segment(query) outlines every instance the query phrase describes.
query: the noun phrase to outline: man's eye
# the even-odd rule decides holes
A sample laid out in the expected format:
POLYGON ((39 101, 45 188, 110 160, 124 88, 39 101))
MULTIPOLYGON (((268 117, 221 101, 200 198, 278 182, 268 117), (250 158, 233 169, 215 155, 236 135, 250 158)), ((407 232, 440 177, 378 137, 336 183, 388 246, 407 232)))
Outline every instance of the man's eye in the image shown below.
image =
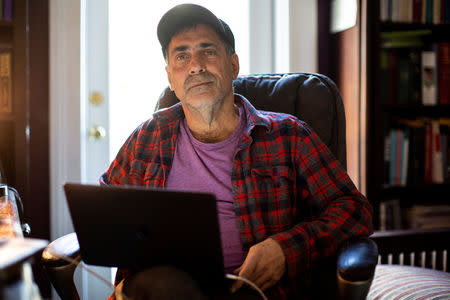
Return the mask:
POLYGON ((207 50, 206 49, 205 54, 209 56, 215 55, 216 52, 213 50, 207 50))
POLYGON ((180 54, 176 56, 176 60, 179 61, 184 61, 182 60, 186 59, 186 55, 184 54, 180 54))

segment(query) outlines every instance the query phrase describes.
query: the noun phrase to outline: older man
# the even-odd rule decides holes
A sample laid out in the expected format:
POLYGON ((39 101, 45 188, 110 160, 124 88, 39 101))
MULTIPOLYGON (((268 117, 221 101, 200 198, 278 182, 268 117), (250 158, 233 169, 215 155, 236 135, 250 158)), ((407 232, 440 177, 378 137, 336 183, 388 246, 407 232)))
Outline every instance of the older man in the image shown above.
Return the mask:
MULTIPOLYGON (((158 26, 158 37, 162 47, 169 84, 181 103, 155 113, 152 118, 139 126, 128 139, 106 173, 101 176, 101 183, 117 185, 126 184, 214 193, 218 201, 218 210, 225 269, 229 272, 249 279, 274 299, 300 298, 302 293, 300 281, 307 281, 307 275, 314 263, 325 257, 332 256, 340 243, 350 237, 371 234, 371 205, 357 190, 340 164, 309 126, 291 115, 258 111, 242 96, 233 93, 232 82, 239 74, 239 59, 235 52, 234 37, 228 25, 204 7, 190 4, 175 6, 163 16, 158 26)), ((231 286, 232 293, 239 290, 243 284, 240 280, 231 286)), ((128 276, 126 271, 118 270, 117 282, 128 276)))

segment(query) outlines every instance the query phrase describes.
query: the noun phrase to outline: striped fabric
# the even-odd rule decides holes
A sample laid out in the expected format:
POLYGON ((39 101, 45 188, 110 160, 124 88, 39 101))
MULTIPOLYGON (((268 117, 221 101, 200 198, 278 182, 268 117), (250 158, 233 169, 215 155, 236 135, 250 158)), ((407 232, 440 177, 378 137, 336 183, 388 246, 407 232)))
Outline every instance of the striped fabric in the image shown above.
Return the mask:
POLYGON ((367 300, 401 300, 450 299, 450 273, 429 269, 417 267, 394 265, 377 265, 374 279, 368 295, 367 300))

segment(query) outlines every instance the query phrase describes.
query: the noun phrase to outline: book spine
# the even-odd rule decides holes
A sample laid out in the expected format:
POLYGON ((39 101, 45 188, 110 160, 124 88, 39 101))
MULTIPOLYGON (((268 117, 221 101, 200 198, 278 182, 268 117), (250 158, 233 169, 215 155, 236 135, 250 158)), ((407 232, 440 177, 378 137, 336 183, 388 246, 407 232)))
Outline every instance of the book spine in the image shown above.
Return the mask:
POLYGON ((434 0, 433 7, 433 24, 440 24, 441 22, 441 0, 434 0))
POLYGON ((379 226, 381 231, 386 230, 387 230, 386 225, 386 204, 383 202, 382 201, 379 205, 379 220, 380 224, 379 226))
POLYGON ((389 169, 389 185, 394 186, 395 184, 396 165, 396 161, 397 141, 397 137, 395 129, 391 129, 390 134, 390 155, 389 162, 390 160, 389 169))
POLYGON ((433 9, 434 0, 425 0, 427 1, 426 12, 426 22, 424 23, 431 24, 433 23, 434 7, 433 9))
POLYGON ((390 132, 385 136, 384 151, 384 183, 388 185, 390 184, 389 176, 390 172, 390 161, 391 143, 391 139, 390 132))
POLYGON ((409 54, 410 64, 410 70, 411 74, 410 77, 409 102, 417 105, 421 104, 421 62, 420 51, 416 49, 412 49, 409 54))
POLYGON ((3 0, 0 0, 0 20, 3 20, 3 7, 4 5, 3 0))
POLYGON ((448 127, 444 126, 442 127, 441 128, 441 137, 442 157, 442 167, 443 179, 444 183, 448 183, 449 182, 448 169, 448 127))
POLYGON ((441 184, 444 182, 443 177, 443 173, 442 164, 443 166, 442 152, 440 130, 438 121, 434 120, 431 122, 432 130, 431 136, 432 138, 432 150, 431 148, 432 156, 432 183, 441 184))
POLYGON ((12 112, 12 80, 11 76, 12 72, 11 67, 11 49, 0 49, 0 92, 1 90, 0 97, 0 114, 7 114, 12 112))
POLYGON ((402 156, 402 167, 401 180, 400 185, 402 186, 406 186, 408 178, 407 177, 408 173, 409 153, 409 142, 410 144, 408 131, 407 129, 403 131, 403 137, 404 135, 402 147, 403 151, 402 156))
POLYGON ((380 0, 380 20, 381 22, 385 22, 389 21, 388 8, 388 0, 380 0))
POLYGON ((431 124, 426 122, 425 127, 425 151, 424 176, 424 180, 425 184, 431 184, 432 182, 432 137, 431 124))
POLYGON ((437 84, 436 79, 436 55, 435 51, 423 51, 421 56, 422 66, 422 73, 421 71, 422 79, 422 105, 437 105, 436 84, 437 84))
POLYGON ((407 0, 407 22, 409 23, 413 23, 413 10, 414 0, 407 0))
POLYGON ((388 93, 388 103, 391 104, 395 104, 397 103, 398 89, 398 56, 397 51, 391 49, 388 53, 388 59, 389 63, 388 72, 389 76, 388 93))
POLYGON ((422 0, 413 0, 413 23, 421 23, 422 15, 422 0))
POLYGON ((397 128, 396 133, 396 137, 397 135, 396 141, 397 145, 396 146, 395 169, 395 180, 394 185, 396 186, 400 186, 401 184, 402 164, 404 140, 403 131, 397 128))
POLYGON ((450 24, 450 0, 445 0, 445 13, 444 11, 445 16, 445 18, 444 16, 445 22, 446 24, 450 24))
POLYGON ((13 0, 3 0, 3 19, 7 21, 11 21, 12 20, 13 12, 13 0))
POLYGON ((380 53, 380 98, 382 103, 388 104, 389 102, 389 72, 388 51, 384 49, 382 49, 380 53))
POLYGON ((413 169, 412 171, 414 175, 413 184, 423 184, 425 181, 425 157, 426 153, 425 148, 426 148, 425 135, 425 129, 426 127, 422 125, 413 129, 414 135, 414 142, 411 146, 412 150, 410 155, 413 155, 413 169))
POLYGON ((409 57, 404 54, 399 56, 398 67, 398 87, 397 91, 398 91, 397 97, 399 104, 408 104, 409 101, 410 91, 412 91, 412 88, 410 88, 412 74, 412 70, 409 57))
POLYGON ((438 73, 437 76, 438 96, 438 100, 439 104, 444 104, 442 105, 450 104, 450 42, 441 42, 437 44, 437 52, 438 50, 437 59, 437 69, 438 73))

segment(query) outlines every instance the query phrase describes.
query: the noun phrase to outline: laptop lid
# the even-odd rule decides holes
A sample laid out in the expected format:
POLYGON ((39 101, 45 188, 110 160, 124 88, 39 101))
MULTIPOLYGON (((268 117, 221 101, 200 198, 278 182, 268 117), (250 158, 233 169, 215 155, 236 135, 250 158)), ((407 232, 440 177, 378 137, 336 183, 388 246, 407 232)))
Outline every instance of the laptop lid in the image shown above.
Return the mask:
POLYGON ((82 260, 87 264, 141 270, 152 266, 169 264, 184 270, 197 279, 201 287, 217 289, 224 286, 225 278, 215 196, 211 194, 174 191, 127 186, 112 186, 65 183, 63 185, 74 228, 78 238, 82 260))

